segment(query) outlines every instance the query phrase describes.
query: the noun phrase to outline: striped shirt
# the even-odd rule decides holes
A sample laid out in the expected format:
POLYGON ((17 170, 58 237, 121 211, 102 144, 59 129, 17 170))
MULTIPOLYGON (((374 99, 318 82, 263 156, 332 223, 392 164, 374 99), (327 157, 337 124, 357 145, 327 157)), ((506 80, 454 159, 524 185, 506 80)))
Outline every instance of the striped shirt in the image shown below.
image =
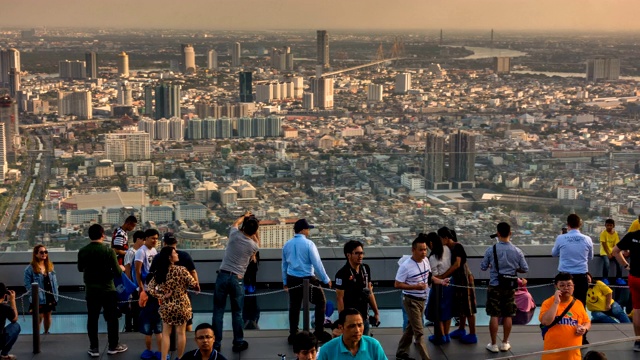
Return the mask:
MULTIPOLYGON (((431 269, 429 262, 426 258, 420 262, 416 262, 412 257, 401 264, 397 272, 395 279, 396 281, 410 285, 416 285, 420 283, 424 283, 427 284, 431 269)), ((427 287, 423 290, 402 290, 403 294, 418 297, 426 300, 430 289, 427 287)))

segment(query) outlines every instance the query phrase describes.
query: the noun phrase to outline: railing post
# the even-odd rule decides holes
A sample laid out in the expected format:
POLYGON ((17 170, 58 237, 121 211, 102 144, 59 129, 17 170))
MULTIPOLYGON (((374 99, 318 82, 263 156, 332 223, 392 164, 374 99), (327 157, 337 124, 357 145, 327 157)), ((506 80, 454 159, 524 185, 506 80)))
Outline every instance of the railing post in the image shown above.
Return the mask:
POLYGON ((39 287, 38 283, 31 283, 32 308, 33 306, 32 315, 33 343, 33 353, 36 354, 40 353, 40 337, 39 304, 39 287))
POLYGON ((310 287, 310 283, 309 279, 304 279, 303 282, 303 330, 305 331, 309 331, 310 313, 309 315, 310 310, 309 301, 310 287))
POLYGON ((434 331, 436 339, 441 339, 443 335, 440 327, 441 315, 440 310, 441 312, 441 303, 443 288, 443 286, 441 285, 434 284, 432 291, 429 295, 429 297, 435 297, 433 302, 435 309, 433 313, 435 317, 433 320, 434 324, 434 331))

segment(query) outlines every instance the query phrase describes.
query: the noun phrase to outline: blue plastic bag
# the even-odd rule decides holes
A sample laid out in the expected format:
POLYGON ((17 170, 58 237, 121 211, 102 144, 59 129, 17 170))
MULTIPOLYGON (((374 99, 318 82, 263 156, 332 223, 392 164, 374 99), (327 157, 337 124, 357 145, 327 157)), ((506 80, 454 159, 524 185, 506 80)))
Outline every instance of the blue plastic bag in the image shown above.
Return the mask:
POLYGON ((136 291, 137 285, 128 278, 123 271, 120 276, 114 276, 114 283, 118 297, 119 301, 124 301, 128 300, 132 293, 136 291))

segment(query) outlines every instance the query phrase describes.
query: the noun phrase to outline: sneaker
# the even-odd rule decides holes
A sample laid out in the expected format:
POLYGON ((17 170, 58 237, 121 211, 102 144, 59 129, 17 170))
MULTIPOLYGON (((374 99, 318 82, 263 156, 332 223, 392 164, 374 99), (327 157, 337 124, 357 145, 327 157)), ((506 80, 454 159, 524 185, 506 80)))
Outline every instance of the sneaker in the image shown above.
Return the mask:
POLYGON ((155 354, 154 355, 153 357, 157 360, 162 360, 162 356, 161 352, 157 351, 153 353, 155 354))
POLYGON ((107 352, 110 356, 111 355, 124 352, 128 350, 128 349, 127 345, 123 344, 119 344, 114 348, 109 348, 107 352))
POLYGON ((617 278, 616 281, 616 285, 618 285, 622 286, 627 285, 627 282, 623 279, 621 278, 617 278))
POLYGON ((606 285, 610 285, 610 283, 608 279, 604 278, 603 277, 602 282, 606 285))
POLYGON ((465 329, 457 329, 450 333, 449 334, 450 338, 455 339, 459 339, 467 334, 465 329))
POLYGON ((332 335, 325 331, 319 332, 320 331, 315 331, 314 334, 316 337, 319 343, 325 343, 330 341, 333 337, 332 335))
POLYGON ((249 345, 248 342, 243 340, 243 341, 236 343, 232 346, 232 351, 236 353, 241 352, 247 349, 249 345))
POLYGON ((0 355, 0 359, 3 360, 17 360, 17 356, 16 356, 12 354, 9 354, 5 355, 0 355))
POLYGON ((451 338, 450 335, 445 335, 445 343, 449 343, 451 342, 451 338))
POLYGON ((500 350, 499 349, 497 344, 493 344, 489 343, 486 347, 487 350, 493 353, 499 353, 500 350))
POLYGON ((146 349, 145 349, 141 355, 140 358, 144 360, 150 360, 154 358, 155 358, 155 354, 153 351, 146 349))
POLYGON ((634 344, 633 350, 636 352, 640 352, 640 341, 636 341, 634 344))
MULTIPOLYGON (((88 354, 92 357, 99 357, 100 355, 99 348, 91 348, 88 350, 88 354)), ((4 356, 3 359, 4 360, 4 356)))
POLYGON ((468 334, 466 335, 461 337, 460 340, 462 343, 467 344, 474 344, 478 342, 477 335, 475 334, 468 334))
POLYGON ((436 337, 436 335, 430 335, 427 339, 435 345, 442 345, 446 343, 447 343, 446 338, 446 336, 442 336, 439 338, 436 337))
POLYGON ((502 342, 502 343, 499 348, 499 350, 505 352, 510 350, 511 348, 511 346, 509 342, 502 342))

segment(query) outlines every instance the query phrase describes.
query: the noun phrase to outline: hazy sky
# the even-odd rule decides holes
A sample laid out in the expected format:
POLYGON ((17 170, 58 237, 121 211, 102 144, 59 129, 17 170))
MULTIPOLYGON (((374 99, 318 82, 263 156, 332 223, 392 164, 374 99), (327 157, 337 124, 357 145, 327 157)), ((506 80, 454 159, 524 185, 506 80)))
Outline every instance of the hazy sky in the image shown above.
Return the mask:
POLYGON ((0 26, 25 27, 41 26, 56 27, 116 27, 141 28, 230 29, 438 29, 450 29, 543 30, 598 30, 625 31, 640 30, 640 0, 392 0, 125 0, 0 0, 3 5, 0 26))

